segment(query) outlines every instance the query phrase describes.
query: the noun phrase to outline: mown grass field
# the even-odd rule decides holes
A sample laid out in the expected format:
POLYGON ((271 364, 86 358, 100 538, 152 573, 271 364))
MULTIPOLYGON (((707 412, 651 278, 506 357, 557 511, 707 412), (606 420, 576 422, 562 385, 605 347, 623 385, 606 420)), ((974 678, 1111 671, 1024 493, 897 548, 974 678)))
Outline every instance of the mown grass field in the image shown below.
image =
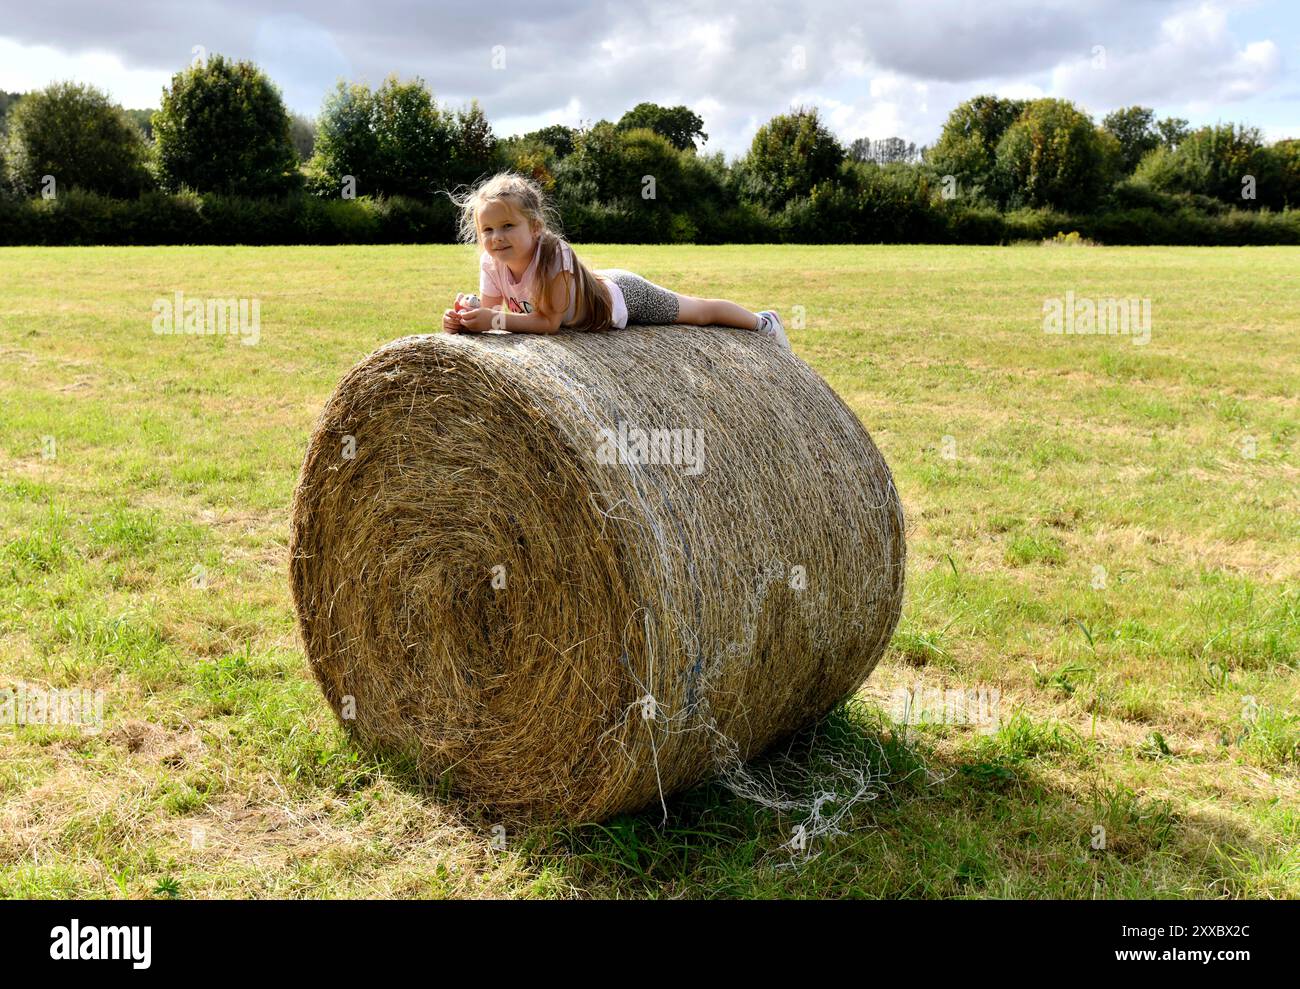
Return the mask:
POLYGON ((375 347, 404 334, 430 331, 454 292, 476 288, 475 255, 466 247, 0 249, 0 682, 105 690, 105 728, 95 735, 74 726, 0 726, 0 895, 8 897, 1298 897, 1300 888, 1300 250, 1049 247, 578 247, 591 266, 630 268, 676 290, 782 312, 794 347, 856 410, 891 464, 909 522, 909 571, 904 615, 889 654, 838 720, 891 760, 886 788, 809 862, 787 866, 791 822, 708 784, 672 802, 666 829, 656 808, 633 818, 511 835, 499 851, 488 828, 351 750, 308 672, 296 635, 287 581, 288 507, 312 421, 342 373, 375 347), (260 299, 261 342, 153 334, 151 304, 180 290, 187 296, 260 299), (1043 301, 1065 295, 1151 299, 1151 339, 1044 334, 1043 301), (1001 728, 921 724, 904 733, 890 719, 891 691, 914 686, 1001 691, 1001 728))

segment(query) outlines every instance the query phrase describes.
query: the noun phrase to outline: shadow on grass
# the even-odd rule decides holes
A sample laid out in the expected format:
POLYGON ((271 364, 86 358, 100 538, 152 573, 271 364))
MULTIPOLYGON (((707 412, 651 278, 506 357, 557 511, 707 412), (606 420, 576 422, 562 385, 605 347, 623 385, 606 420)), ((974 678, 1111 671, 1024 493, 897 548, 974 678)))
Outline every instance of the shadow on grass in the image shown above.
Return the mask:
MULTIPOLYGON (((899 729, 878 709, 855 697, 815 725, 780 741, 745 767, 750 776, 771 780, 773 790, 791 798, 788 807, 768 806, 715 779, 667 799, 667 821, 659 804, 600 822, 534 825, 512 833, 509 849, 530 869, 560 876, 578 895, 602 898, 1155 898, 1268 895, 1269 870, 1292 868, 1244 828, 1200 815, 1188 815, 1093 772, 1090 781, 1072 790, 1056 782, 1062 770, 1087 772, 1096 754, 1092 744, 1056 722, 1034 722, 1019 713, 992 735, 968 737, 956 752, 939 747, 933 731, 899 729), (801 850, 794 840, 808 805, 847 768, 866 770, 870 792, 845 810, 830 833, 813 836, 801 850)), ((492 820, 423 785, 420 793, 445 805, 468 829, 490 835, 492 820)), ((382 772, 405 787, 412 787, 411 765, 389 760, 382 772)), ((823 818, 836 816, 833 801, 819 808, 823 818)))

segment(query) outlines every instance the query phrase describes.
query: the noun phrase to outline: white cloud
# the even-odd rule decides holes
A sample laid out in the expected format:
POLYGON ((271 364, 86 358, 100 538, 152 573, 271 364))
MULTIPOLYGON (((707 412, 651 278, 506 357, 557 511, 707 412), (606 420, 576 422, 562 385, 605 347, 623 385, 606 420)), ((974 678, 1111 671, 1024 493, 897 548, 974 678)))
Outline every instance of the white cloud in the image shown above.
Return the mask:
POLYGON ((1091 58, 1080 58, 1059 66, 1052 72, 1052 92, 1094 106, 1111 107, 1134 104, 1187 104, 1191 109, 1250 98, 1270 88, 1280 77, 1281 57, 1277 44, 1269 39, 1240 46, 1229 30, 1226 9, 1208 2, 1170 15, 1161 23, 1158 38, 1151 47, 1107 48, 1103 67, 1095 65, 1091 58))
POLYGON ((274 14, 266 0, 214 0, 180 9, 163 0, 135 0, 130 8, 110 8, 95 0, 47 0, 38 4, 11 4, 0 30, 0 87, 23 90, 66 75, 104 86, 126 105, 155 106, 163 83, 189 60, 191 44, 263 64, 293 109, 314 114, 339 73, 376 86, 388 73, 424 77, 440 101, 456 105, 477 97, 500 135, 552 124, 617 118, 640 101, 689 105, 704 117, 709 149, 743 155, 759 125, 799 102, 817 105, 840 138, 899 136, 920 144, 934 141, 951 107, 982 92, 1029 99, 1049 94, 1076 100, 1094 113, 1137 102, 1194 119, 1234 102, 1237 116, 1275 127, 1297 116, 1297 77, 1283 56, 1300 54, 1296 15, 1286 0, 986 0, 976 5, 963 0, 683 0, 499 0, 492 6, 410 5, 403 0, 368 0, 362 8, 337 0, 315 0, 308 16, 274 14), (1106 69, 1092 69, 1092 47, 1106 46, 1106 69), (493 45, 504 46, 508 65, 498 70, 491 65, 493 45))
POLYGON ((526 133, 557 124, 574 127, 591 114, 584 112, 582 102, 574 96, 564 107, 531 115, 493 118, 491 122, 496 133, 501 136, 526 133))
MULTIPOLYGON (((281 89, 287 106, 299 108, 318 107, 339 78, 351 79, 352 67, 333 34, 319 25, 297 15, 265 17, 257 24, 254 42, 254 58, 281 89)), ((376 85, 382 80, 372 80, 376 85)))
POLYGON ((91 84, 107 92, 116 101, 129 108, 150 108, 158 106, 163 87, 170 83, 172 73, 148 69, 130 68, 114 52, 90 51, 75 55, 42 45, 24 45, 0 37, 0 90, 23 92, 42 88, 51 83, 70 80, 91 84))

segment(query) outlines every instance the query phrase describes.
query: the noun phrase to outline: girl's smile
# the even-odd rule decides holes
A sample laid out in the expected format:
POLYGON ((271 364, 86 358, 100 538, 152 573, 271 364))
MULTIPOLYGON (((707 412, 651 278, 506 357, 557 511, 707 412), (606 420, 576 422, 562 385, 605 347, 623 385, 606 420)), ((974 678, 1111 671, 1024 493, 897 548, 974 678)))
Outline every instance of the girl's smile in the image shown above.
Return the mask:
MULTIPOLYGON (((483 243, 490 253, 507 261, 519 256, 524 269, 535 245, 534 233, 527 223, 521 222, 520 217, 504 203, 494 202, 487 205, 478 217, 479 232, 483 243)), ((515 271, 512 266, 511 271, 518 277, 523 271, 515 271)))

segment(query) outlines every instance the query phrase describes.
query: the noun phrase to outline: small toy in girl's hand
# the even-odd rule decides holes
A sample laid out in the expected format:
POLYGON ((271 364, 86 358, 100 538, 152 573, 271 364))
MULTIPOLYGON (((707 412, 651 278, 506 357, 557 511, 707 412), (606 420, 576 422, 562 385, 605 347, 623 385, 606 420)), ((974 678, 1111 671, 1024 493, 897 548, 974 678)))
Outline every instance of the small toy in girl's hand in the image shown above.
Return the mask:
POLYGON ((459 295, 455 303, 455 311, 459 312, 465 310, 479 308, 481 304, 477 295, 471 294, 469 295, 459 295))

